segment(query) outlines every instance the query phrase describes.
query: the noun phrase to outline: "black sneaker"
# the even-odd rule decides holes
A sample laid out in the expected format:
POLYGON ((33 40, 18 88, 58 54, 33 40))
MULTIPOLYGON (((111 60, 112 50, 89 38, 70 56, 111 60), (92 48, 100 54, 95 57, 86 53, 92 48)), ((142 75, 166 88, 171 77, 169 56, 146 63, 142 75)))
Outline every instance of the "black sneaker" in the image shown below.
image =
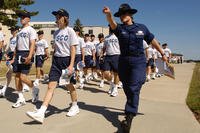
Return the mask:
POLYGON ((125 116, 125 121, 124 119, 121 123, 121 125, 123 132, 124 133, 130 133, 131 126, 132 122, 132 120, 135 115, 131 114, 129 114, 125 116))

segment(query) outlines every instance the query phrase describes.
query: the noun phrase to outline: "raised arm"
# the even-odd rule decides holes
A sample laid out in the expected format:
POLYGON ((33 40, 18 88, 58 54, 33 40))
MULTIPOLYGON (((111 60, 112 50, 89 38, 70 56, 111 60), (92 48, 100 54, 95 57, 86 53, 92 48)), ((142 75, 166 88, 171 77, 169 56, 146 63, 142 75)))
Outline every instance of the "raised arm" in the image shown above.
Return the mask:
POLYGON ((109 23, 112 30, 115 30, 117 26, 117 24, 113 18, 112 14, 109 8, 110 7, 104 7, 103 10, 103 12, 106 16, 108 23, 109 23))

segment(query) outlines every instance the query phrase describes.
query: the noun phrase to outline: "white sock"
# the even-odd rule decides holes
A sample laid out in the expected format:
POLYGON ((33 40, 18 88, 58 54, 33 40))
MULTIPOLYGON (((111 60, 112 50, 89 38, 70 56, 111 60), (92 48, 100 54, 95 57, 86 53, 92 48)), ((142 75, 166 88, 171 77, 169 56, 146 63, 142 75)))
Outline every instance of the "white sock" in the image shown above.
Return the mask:
POLYGON ((150 75, 147 75, 147 79, 150 79, 150 75))
POLYGON ((36 79, 35 82, 39 82, 39 79, 36 79))
POLYGON ((22 84, 23 88, 29 88, 29 86, 27 84, 23 83, 22 84))
POLYGON ((88 77, 89 77, 93 74, 91 73, 89 73, 85 76, 88 77))
POLYGON ((42 105, 38 111, 44 114, 46 112, 47 108, 46 106, 42 105))
POLYGON ((117 88, 117 84, 113 84, 113 88, 117 88))
POLYGON ((82 78, 84 74, 83 71, 79 71, 79 77, 82 78))
POLYGON ((80 84, 83 84, 84 82, 84 78, 80 78, 79 81, 80 79, 80 84))
POLYGON ((112 78, 111 81, 114 82, 114 76, 112 74, 112 78))
POLYGON ((77 102, 72 102, 72 106, 76 106, 77 104, 77 102))
POLYGON ((111 81, 109 81, 109 84, 112 86, 115 84, 111 81))
POLYGON ((6 85, 4 85, 4 87, 2 89, 3 92, 5 92, 8 86, 6 85))
POLYGON ((18 91, 18 93, 19 99, 23 99, 24 97, 22 91, 18 91))
POLYGON ((155 78, 155 73, 153 73, 152 76, 152 78, 155 78))

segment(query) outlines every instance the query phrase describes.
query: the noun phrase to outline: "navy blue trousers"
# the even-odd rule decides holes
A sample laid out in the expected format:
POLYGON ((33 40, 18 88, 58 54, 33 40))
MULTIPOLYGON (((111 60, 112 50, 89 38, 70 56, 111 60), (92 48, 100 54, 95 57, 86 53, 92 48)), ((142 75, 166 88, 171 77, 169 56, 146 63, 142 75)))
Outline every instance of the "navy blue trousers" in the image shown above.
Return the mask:
POLYGON ((146 59, 144 56, 138 57, 124 56, 120 56, 119 61, 119 77, 123 85, 123 87, 127 100, 125 107, 125 113, 131 113, 136 115, 138 111, 139 99, 140 91, 142 87, 142 86, 145 82, 146 76, 146 59))

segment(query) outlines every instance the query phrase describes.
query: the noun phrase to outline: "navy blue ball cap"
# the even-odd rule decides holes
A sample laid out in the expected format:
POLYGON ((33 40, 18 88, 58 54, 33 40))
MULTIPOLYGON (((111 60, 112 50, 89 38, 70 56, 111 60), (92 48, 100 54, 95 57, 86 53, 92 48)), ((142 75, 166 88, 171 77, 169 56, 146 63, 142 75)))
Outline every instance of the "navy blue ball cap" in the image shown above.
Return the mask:
POLYGON ((12 26, 14 27, 10 27, 8 30, 12 31, 16 31, 19 30, 19 26, 12 26))
POLYGON ((56 16, 57 15, 64 16, 69 18, 69 14, 66 10, 62 9, 57 10, 59 11, 53 11, 52 14, 56 16))
POLYGON ((22 11, 16 11, 16 15, 21 18, 22 17, 26 17, 31 18, 31 16, 30 12, 24 10, 22 11))
POLYGON ((83 36, 88 37, 89 37, 89 33, 88 35, 87 33, 83 36))
POLYGON ((43 30, 40 30, 36 33, 39 35, 44 34, 43 30))
POLYGON ((98 34, 98 38, 104 38, 104 34, 103 33, 99 33, 101 34, 98 34))
POLYGON ((163 46, 167 46, 169 44, 165 43, 163 44, 161 45, 163 46))
POLYGON ((128 4, 124 3, 125 4, 121 4, 118 10, 119 11, 114 14, 115 17, 119 17, 124 14, 127 13, 134 14, 138 11, 135 9, 131 8, 128 4))

